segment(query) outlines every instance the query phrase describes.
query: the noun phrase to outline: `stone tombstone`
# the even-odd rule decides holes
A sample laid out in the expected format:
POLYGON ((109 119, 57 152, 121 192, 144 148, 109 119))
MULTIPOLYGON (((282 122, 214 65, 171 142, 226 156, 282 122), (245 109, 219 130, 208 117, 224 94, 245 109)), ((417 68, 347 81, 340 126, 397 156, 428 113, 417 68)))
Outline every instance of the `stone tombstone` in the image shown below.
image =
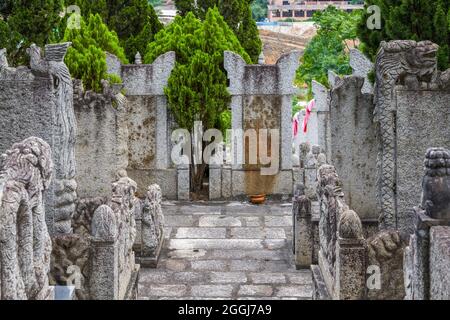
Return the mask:
POLYGON ((50 186, 54 168, 50 146, 43 139, 32 137, 15 144, 1 156, 0 177, 0 300, 48 300, 53 299, 49 284, 48 273, 50 269, 50 255, 52 248, 52 244, 45 220, 44 193, 50 186))
POLYGON ((78 126, 84 129, 78 131, 76 146, 78 196, 82 198, 91 198, 105 195, 109 193, 111 185, 118 171, 126 169, 128 165, 128 139, 127 116, 127 100, 120 91, 121 85, 111 85, 106 81, 102 80, 103 90, 102 94, 83 90, 81 81, 74 79, 74 108, 78 126))
POLYGON ((156 184, 149 186, 144 200, 139 200, 135 207, 135 212, 136 228, 137 232, 134 247, 137 262, 143 267, 151 267, 156 268, 164 240, 164 218, 161 207, 162 197, 161 188, 156 184))
POLYGON ((177 171, 171 160, 171 133, 173 126, 167 105, 167 100, 164 91, 171 73, 175 65, 175 52, 169 52, 160 56, 151 64, 142 64, 122 65, 121 75, 124 86, 125 94, 128 100, 128 158, 128 174, 138 183, 138 191, 141 195, 145 194, 147 187, 153 183, 160 185, 163 193, 168 199, 177 199, 177 171))
POLYGON ((4 152, 11 142, 33 136, 41 138, 49 143, 53 151, 53 159, 55 170, 53 182, 50 186, 45 198, 47 223, 50 233, 71 233, 70 219, 75 209, 76 193, 77 185, 75 181, 75 154, 76 124, 73 107, 73 93, 72 80, 68 69, 64 62, 64 58, 70 43, 45 45, 45 52, 43 57, 40 49, 33 44, 28 50, 30 57, 30 69, 25 67, 14 68, 8 67, 5 50, 0 51, 0 152, 4 152))
POLYGON ((362 53, 357 49, 350 49, 350 56, 349 63, 353 71, 351 75, 364 78, 364 83, 361 89, 362 94, 368 94, 373 93, 374 88, 368 77, 369 73, 374 70, 374 64, 362 53))
POLYGON ((341 179, 346 202, 351 208, 357 212, 362 219, 377 219, 376 184, 376 177, 377 169, 376 156, 378 149, 378 143, 375 127, 373 123, 373 95, 369 93, 362 93, 365 79, 358 76, 349 76, 343 78, 331 89, 330 116, 331 147, 329 149, 331 156, 329 160, 335 167, 341 179))
POLYGON ((376 59, 375 118, 380 139, 380 146, 378 156, 378 178, 377 195, 380 217, 381 229, 393 229, 397 228, 412 233, 414 228, 410 209, 416 204, 421 191, 420 186, 422 156, 429 147, 437 146, 450 147, 450 128, 448 124, 450 120, 450 83, 449 78, 450 70, 440 74, 436 69, 437 63, 436 55, 438 46, 428 41, 418 42, 408 40, 397 40, 399 41, 382 42, 376 59))
POLYGON ((231 95, 232 129, 244 131, 253 129, 257 137, 264 129, 269 130, 267 136, 263 136, 258 142, 260 160, 263 155, 260 151, 263 144, 270 150, 272 143, 278 142, 280 148, 275 150, 275 154, 269 155, 272 165, 276 166, 275 160, 279 160, 276 170, 277 174, 262 175, 260 171, 269 166, 260 162, 251 165, 248 161, 251 147, 244 135, 233 140, 234 149, 232 171, 232 196, 263 194, 292 194, 293 186, 292 157, 292 97, 297 91, 293 85, 296 70, 299 63, 300 52, 293 52, 283 55, 275 65, 247 65, 239 55, 229 51, 225 51, 224 66, 228 74, 229 84, 229 91, 231 95), (269 131, 273 129, 278 131, 269 131))
POLYGON ((325 153, 329 159, 330 155, 329 150, 331 149, 330 145, 331 143, 330 138, 331 134, 330 129, 330 90, 318 82, 312 80, 312 92, 314 96, 315 102, 315 108, 317 115, 317 142, 316 144, 321 146, 325 151, 325 153))

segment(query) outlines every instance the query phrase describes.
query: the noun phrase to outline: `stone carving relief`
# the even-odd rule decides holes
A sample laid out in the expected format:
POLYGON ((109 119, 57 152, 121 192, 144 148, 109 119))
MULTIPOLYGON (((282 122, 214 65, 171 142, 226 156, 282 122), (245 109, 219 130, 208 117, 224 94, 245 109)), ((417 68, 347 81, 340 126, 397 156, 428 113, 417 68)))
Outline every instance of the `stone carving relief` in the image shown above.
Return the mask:
POLYGON ((64 58, 70 43, 48 45, 45 46, 45 57, 42 57, 41 49, 33 44, 27 51, 30 57, 30 66, 33 73, 37 77, 50 75, 53 79, 56 102, 56 107, 55 124, 57 128, 55 135, 54 157, 55 167, 55 188, 56 200, 53 232, 57 234, 66 234, 72 232, 71 223, 71 218, 75 210, 76 195, 75 166, 75 154, 76 124, 73 106, 73 86, 70 73, 64 62, 64 58))
POLYGON ((44 140, 32 137, 13 145, 11 149, 2 155, 2 163, 0 169, 0 298, 7 300, 36 300, 51 299, 51 292, 48 285, 48 274, 50 267, 50 257, 52 246, 45 219, 45 212, 43 200, 43 194, 50 186, 53 170, 53 164, 50 146, 44 140))
POLYGON ((1 49, 0 52, 0 80, 32 80, 33 76, 29 68, 22 66, 16 68, 10 67, 7 58, 7 53, 6 49, 1 49))
POLYGON ((344 200, 344 195, 341 188, 341 184, 335 169, 333 166, 325 164, 320 167, 318 171, 318 195, 320 207, 319 233, 320 243, 320 249, 327 260, 330 274, 334 277, 335 273, 336 250, 337 232, 338 222, 340 218, 340 213, 347 209, 344 200))

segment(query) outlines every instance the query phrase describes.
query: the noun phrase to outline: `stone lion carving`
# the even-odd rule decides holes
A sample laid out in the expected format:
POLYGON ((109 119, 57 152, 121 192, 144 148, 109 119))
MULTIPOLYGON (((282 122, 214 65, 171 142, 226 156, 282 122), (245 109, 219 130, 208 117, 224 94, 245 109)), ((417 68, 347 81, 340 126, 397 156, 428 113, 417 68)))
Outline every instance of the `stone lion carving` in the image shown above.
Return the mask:
POLYGON ((436 54, 439 47, 430 41, 417 42, 410 40, 397 40, 399 41, 382 42, 376 60, 376 78, 375 119, 379 127, 381 143, 378 158, 379 181, 378 182, 378 197, 380 216, 380 227, 383 229, 396 229, 395 204, 395 126, 395 107, 392 92, 396 84, 403 84, 416 89, 420 81, 430 82, 436 73, 437 61, 436 54))
POLYGON ((16 144, 2 156, 2 164, 0 169, 0 299, 18 299, 22 300, 31 299, 35 300, 49 299, 50 292, 48 284, 48 274, 50 267, 50 257, 52 246, 45 219, 45 212, 43 200, 43 192, 49 188, 52 177, 53 166, 51 150, 48 144, 40 138, 32 137, 16 144))
POLYGON ((363 230, 361 221, 357 213, 352 210, 345 210, 341 215, 339 221, 338 227, 339 237, 347 239, 363 239, 363 230))
POLYGON ((443 148, 431 148, 427 150, 425 162, 425 175, 422 182, 422 193, 421 206, 427 215, 435 219, 450 219, 450 151, 443 148))

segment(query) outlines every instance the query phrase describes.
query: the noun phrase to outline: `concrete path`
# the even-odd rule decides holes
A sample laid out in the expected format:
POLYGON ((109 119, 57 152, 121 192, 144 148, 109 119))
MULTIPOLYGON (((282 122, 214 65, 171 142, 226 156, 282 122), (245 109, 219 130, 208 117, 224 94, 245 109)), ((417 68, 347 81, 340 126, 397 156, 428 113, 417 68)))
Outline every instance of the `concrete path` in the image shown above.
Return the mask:
POLYGON ((149 299, 299 299, 310 299, 312 294, 311 289, 311 273, 307 271, 297 271, 293 263, 292 244, 292 229, 291 204, 274 203, 258 206, 237 202, 198 204, 186 204, 166 202, 163 207, 167 227, 166 240, 158 268, 154 269, 141 269, 139 287, 139 298, 144 300, 149 299))

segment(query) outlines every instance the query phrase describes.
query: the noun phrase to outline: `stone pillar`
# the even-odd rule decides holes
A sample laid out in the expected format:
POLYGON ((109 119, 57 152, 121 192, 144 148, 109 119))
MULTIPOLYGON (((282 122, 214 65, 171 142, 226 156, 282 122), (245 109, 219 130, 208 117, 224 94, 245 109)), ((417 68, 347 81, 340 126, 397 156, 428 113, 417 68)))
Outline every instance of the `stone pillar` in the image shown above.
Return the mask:
MULTIPOLYGON (((319 83, 313 80, 312 85, 312 91, 314 95, 315 103, 315 108, 317 115, 317 124, 316 128, 317 132, 317 140, 316 144, 320 145, 323 148, 328 159, 330 159, 331 151, 331 138, 330 115, 330 91, 326 87, 319 83)), ((316 142, 311 142, 312 144, 316 142)))
POLYGON ((362 225, 358 215, 354 211, 346 209, 340 216, 338 226, 336 249, 335 278, 335 283, 333 299, 342 300, 353 300, 364 299, 366 290, 366 242, 363 236, 362 225))
POLYGON ((117 300, 119 297, 119 270, 118 235, 118 223, 116 215, 109 206, 102 205, 95 211, 92 222, 92 261, 90 283, 90 289, 91 299, 98 300, 117 300))
POLYGON ((295 263, 297 269, 309 269, 312 263, 312 255, 314 243, 311 209, 311 200, 304 195, 296 195, 293 200, 294 229, 294 245, 295 263))
POLYGON ((177 166, 177 192, 178 200, 187 201, 190 199, 190 169, 189 165, 182 164, 182 165, 177 166))
POLYGON ((366 286, 366 266, 365 261, 366 251, 364 239, 346 239, 339 237, 336 246, 336 275, 335 296, 332 298, 339 300, 357 300, 364 299, 366 286))

